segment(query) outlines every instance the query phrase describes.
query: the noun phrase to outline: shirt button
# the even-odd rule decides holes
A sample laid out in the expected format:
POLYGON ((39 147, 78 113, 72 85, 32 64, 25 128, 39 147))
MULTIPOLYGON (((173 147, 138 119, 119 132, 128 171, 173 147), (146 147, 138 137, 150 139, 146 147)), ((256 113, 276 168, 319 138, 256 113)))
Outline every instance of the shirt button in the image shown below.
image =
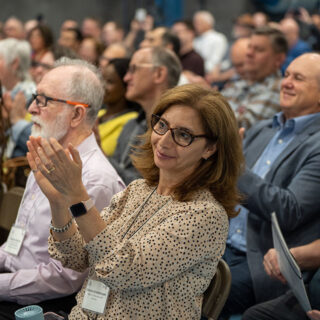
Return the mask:
POLYGON ((32 194, 32 197, 31 197, 33 201, 35 198, 35 194, 32 194))
POLYGON ((236 233, 237 232, 238 233, 242 233, 241 229, 237 229, 236 233))
POLYGON ((282 138, 281 140, 280 138, 278 141, 279 144, 282 144, 283 142, 282 138))
POLYGON ((268 159, 266 162, 267 165, 270 165, 271 163, 270 159, 269 161, 268 159))

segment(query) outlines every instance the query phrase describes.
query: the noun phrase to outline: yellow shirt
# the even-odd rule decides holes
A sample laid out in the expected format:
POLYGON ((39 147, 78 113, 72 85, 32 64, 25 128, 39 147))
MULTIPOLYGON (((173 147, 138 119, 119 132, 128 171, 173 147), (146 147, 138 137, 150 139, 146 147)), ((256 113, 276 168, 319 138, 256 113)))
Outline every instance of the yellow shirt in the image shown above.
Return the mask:
MULTIPOLYGON (((137 117, 138 113, 136 111, 132 111, 120 115, 113 118, 103 123, 99 124, 98 128, 101 141, 101 145, 102 149, 107 156, 112 156, 116 148, 118 138, 121 132, 123 127, 128 121, 137 117)), ((106 112, 106 110, 101 110, 98 115, 99 118, 103 116, 106 112)))

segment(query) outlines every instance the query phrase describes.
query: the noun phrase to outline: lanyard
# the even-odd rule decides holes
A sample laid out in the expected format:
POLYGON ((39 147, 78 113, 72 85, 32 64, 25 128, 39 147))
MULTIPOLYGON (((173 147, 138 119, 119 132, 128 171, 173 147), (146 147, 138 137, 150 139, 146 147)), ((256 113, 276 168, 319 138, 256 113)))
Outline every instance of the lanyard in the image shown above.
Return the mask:
MULTIPOLYGON (((141 213, 145 205, 149 200, 156 190, 157 188, 156 186, 154 189, 148 196, 137 210, 137 213, 135 217, 127 230, 122 237, 121 240, 122 241, 131 229, 137 220, 141 213)), ((169 200, 166 202, 159 208, 142 224, 128 239, 132 238, 137 232, 141 230, 144 225, 159 211, 167 204, 168 204, 171 199, 167 199, 169 200)))

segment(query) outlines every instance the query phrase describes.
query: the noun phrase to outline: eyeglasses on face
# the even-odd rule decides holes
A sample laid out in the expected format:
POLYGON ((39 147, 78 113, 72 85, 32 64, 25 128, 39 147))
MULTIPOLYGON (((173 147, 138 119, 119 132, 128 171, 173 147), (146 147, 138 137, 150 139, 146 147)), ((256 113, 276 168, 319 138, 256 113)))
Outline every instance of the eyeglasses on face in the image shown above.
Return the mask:
POLYGON ((45 95, 41 94, 32 94, 32 100, 30 104, 34 101, 36 102, 37 107, 42 108, 47 107, 47 105, 48 101, 52 101, 64 103, 75 106, 78 105, 80 105, 86 107, 86 108, 91 106, 90 105, 84 103, 71 101, 69 100, 65 100, 49 97, 45 95))
POLYGON ((133 74, 138 70, 141 68, 147 68, 158 67, 158 66, 151 63, 143 63, 139 64, 133 64, 129 65, 127 72, 128 73, 133 74))
POLYGON ((189 132, 185 129, 179 128, 170 128, 168 122, 160 117, 160 116, 153 114, 152 115, 151 122, 151 126, 154 132, 159 135, 164 135, 170 129, 173 140, 176 144, 180 146, 185 147, 189 146, 196 138, 209 138, 205 135, 194 135, 189 132))

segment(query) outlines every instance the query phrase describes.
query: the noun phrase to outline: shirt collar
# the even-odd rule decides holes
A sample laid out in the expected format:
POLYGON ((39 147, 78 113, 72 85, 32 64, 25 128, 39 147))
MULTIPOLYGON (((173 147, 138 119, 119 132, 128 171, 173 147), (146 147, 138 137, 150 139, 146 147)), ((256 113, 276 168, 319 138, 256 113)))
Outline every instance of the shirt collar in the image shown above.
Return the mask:
POLYGON ((295 134, 302 132, 307 125, 316 118, 320 117, 320 112, 302 116, 290 119, 286 121, 284 117, 283 112, 278 112, 280 113, 275 114, 273 118, 272 128, 278 128, 279 130, 288 129, 292 130, 295 134))

